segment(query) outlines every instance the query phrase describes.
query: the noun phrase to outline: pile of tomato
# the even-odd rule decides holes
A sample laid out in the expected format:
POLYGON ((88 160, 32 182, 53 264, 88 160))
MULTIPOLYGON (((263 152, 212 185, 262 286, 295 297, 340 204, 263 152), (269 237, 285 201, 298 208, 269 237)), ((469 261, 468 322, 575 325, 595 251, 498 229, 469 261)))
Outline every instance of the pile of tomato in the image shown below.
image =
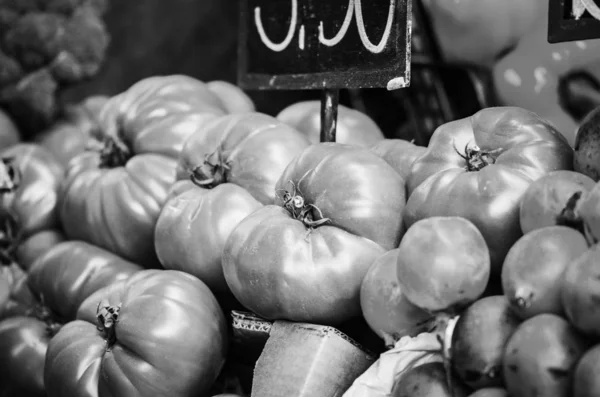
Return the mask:
MULTIPOLYGON (((574 150, 560 133, 535 114, 515 107, 490 108, 438 127, 426 149, 402 140, 386 139, 373 121, 363 114, 341 106, 339 112, 337 143, 319 143, 319 102, 297 103, 274 118, 256 111, 251 100, 236 86, 218 81, 205 83, 182 75, 146 78, 115 97, 94 97, 68 110, 62 120, 32 142, 22 142, 9 120, 0 119, 0 341, 0 396, 97 397, 122 396, 210 396, 227 359, 230 342, 229 309, 242 307, 262 318, 336 326, 361 317, 388 348, 401 339, 442 328, 450 317, 460 316, 454 331, 446 376, 436 378, 444 396, 460 390, 463 396, 600 396, 600 383, 595 375, 600 367, 600 305, 600 248, 600 190, 594 153, 599 138, 594 122, 587 123, 574 150)), ((408 393, 397 388, 395 395, 434 395, 408 393)))

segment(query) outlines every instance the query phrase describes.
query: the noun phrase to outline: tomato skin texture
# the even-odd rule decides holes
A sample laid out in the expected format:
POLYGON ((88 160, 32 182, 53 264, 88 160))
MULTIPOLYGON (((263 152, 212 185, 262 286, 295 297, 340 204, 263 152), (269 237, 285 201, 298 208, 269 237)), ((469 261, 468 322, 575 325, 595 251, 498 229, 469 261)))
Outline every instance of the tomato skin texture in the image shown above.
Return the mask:
POLYGON ((39 145, 30 143, 20 143, 2 151, 1 156, 14 158, 14 165, 19 171, 21 175, 21 181, 14 193, 2 196, 2 208, 12 213, 17 218, 18 226, 24 239, 42 230, 59 228, 59 221, 57 216, 58 196, 60 184, 63 178, 64 169, 52 155, 51 153, 39 145))
POLYGON ((392 346, 404 336, 416 337, 419 333, 427 331, 433 316, 410 302, 403 293, 397 279, 396 266, 399 249, 395 249, 387 252, 379 258, 372 264, 362 282, 360 296, 362 313, 371 329, 383 339, 387 346, 392 346))
MULTIPOLYGON (((339 104, 336 133, 336 143, 356 145, 368 147, 379 141, 383 140, 384 136, 377 124, 367 115, 357 110, 339 104)), ((282 110, 276 117, 280 121, 296 129, 306 135, 312 144, 320 143, 320 120, 321 102, 317 100, 304 101, 293 104, 282 110)))
POLYGON ((490 262, 489 251, 481 234, 473 224, 464 218, 456 217, 431 217, 415 223, 408 231, 400 244, 397 259, 397 275, 400 286, 408 299, 418 307, 433 312, 462 307, 478 299, 485 290, 490 274, 490 262))
POLYGON ((433 216, 459 216, 467 218, 477 226, 485 238, 491 253, 493 273, 498 274, 505 256, 511 246, 521 235, 519 216, 520 201, 531 183, 551 171, 572 169, 573 151, 563 137, 555 130, 534 114, 523 109, 507 107, 482 109, 471 117, 451 122, 441 126, 435 131, 425 154, 413 163, 408 183, 409 198, 404 215, 407 228, 418 220, 433 216), (495 162, 475 171, 466 170, 467 162, 459 153, 464 154, 465 146, 474 144, 486 152, 490 152, 495 162))
POLYGON ((248 191, 255 199, 264 204, 272 204, 275 198, 275 184, 288 164, 309 145, 307 138, 297 131, 272 117, 259 113, 250 113, 225 116, 212 122, 191 136, 183 149, 178 167, 178 179, 186 179, 199 167, 206 163, 207 158, 214 157, 213 161, 229 166, 220 183, 229 182, 240 186, 248 191))
POLYGON ((181 272, 168 270, 146 270, 138 273, 126 281, 115 283, 93 294, 81 305, 76 320, 65 325, 49 343, 44 376, 48 397, 71 395, 85 397, 130 396, 156 397, 169 395, 174 397, 197 396, 208 390, 216 378, 224 362, 226 347, 226 325, 224 316, 216 300, 206 285, 194 277, 181 272), (96 328, 96 310, 98 303, 105 300, 111 304, 121 303, 119 318, 116 328, 116 341, 108 350, 106 341, 96 328), (77 368, 88 368, 86 372, 76 371, 77 368))
POLYGON ((129 149, 131 157, 127 160, 102 167, 100 153, 91 151, 80 154, 70 162, 61 193, 60 216, 67 238, 83 240, 108 250, 145 267, 158 267, 159 263, 154 252, 153 237, 155 224, 170 187, 175 182, 177 158, 186 139, 208 120, 222 116, 225 112, 219 101, 203 83, 189 77, 175 75, 163 77, 151 77, 137 83, 123 93, 112 98, 102 109, 99 119, 103 134, 101 138, 117 139, 129 149))
POLYGON ((371 146, 371 150, 372 150, 381 157, 389 164, 407 181, 410 174, 412 164, 422 155, 426 152, 426 147, 418 146, 408 141, 400 139, 384 139, 371 146))
POLYGON ((59 120, 47 130, 35 137, 35 141, 51 152, 58 161, 66 168, 70 160, 86 150, 89 141, 98 127, 98 117, 103 106, 108 102, 109 98, 105 96, 93 96, 87 98, 82 102, 71 108, 66 108, 66 116, 64 120, 59 120))
POLYGON ((237 86, 226 81, 218 81, 213 81, 207 82, 208 89, 216 95, 220 100, 223 106, 229 114, 255 112, 255 105, 249 96, 237 86))
POLYGON ((588 249, 587 242, 581 233, 565 226, 552 226, 535 230, 521 237, 510 249, 505 259, 501 275, 504 294, 509 300, 514 313, 523 319, 529 318, 539 314, 548 313, 564 316, 561 298, 561 287, 564 271, 588 249))
POLYGON ((223 253, 223 269, 227 283, 240 303, 264 318, 311 322, 329 325, 335 325, 360 314, 360 288, 363 278, 374 260, 397 245, 403 233, 401 215, 404 199, 404 186, 401 177, 383 160, 365 148, 333 143, 321 143, 310 146, 290 163, 277 183, 277 205, 268 205, 254 212, 239 223, 227 240, 223 253), (283 201, 284 192, 301 197, 306 207, 311 207, 314 220, 321 220, 313 206, 317 207, 328 222, 310 229, 309 225, 293 216, 283 201))
POLYGON ((21 242, 17 248, 15 255, 16 255, 17 262, 21 268, 27 271, 29 270, 37 258, 56 245, 66 240, 61 232, 54 230, 46 230, 41 232, 40 232, 33 235, 21 242))
POLYGON ((206 189, 196 186, 192 181, 178 181, 177 185, 188 185, 188 188, 178 186, 173 189, 184 191, 167 201, 158 219, 155 234, 155 245, 158 257, 163 267, 167 269, 178 270, 194 275, 209 286, 213 292, 219 294, 230 293, 224 277, 221 261, 223 248, 228 237, 239 222, 262 205, 244 189, 234 184, 228 183, 221 184, 211 189, 206 189))
POLYGON ((3 380, 0 384, 0 396, 5 397, 13 396, 34 397, 45 397, 44 378, 44 361, 50 337, 47 333, 46 326, 43 322, 31 317, 14 317, 0 321, 0 368, 3 380))
POLYGON ((557 224, 557 218, 565 207, 569 199, 577 192, 587 192, 592 189, 595 183, 592 179, 582 174, 572 171, 561 170, 551 172, 532 183, 526 191, 520 203, 520 223, 521 229, 525 234, 537 229, 555 225, 557 224))
POLYGON ((59 244, 47 251, 35 261, 29 272, 28 282, 31 290, 43 292, 45 304, 53 308, 54 313, 66 321, 74 319, 80 305, 86 298, 99 289, 118 281, 127 279, 142 268, 115 255, 105 250, 82 241, 67 241, 59 244))

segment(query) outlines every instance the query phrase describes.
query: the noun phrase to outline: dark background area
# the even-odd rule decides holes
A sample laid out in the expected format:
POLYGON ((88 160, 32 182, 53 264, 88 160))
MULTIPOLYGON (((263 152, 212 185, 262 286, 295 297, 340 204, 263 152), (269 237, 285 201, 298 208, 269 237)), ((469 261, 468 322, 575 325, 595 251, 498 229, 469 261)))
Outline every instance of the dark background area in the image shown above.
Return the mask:
MULTIPOLYGON (((125 90, 140 79, 156 75, 186 74, 204 81, 217 80, 236 82, 238 7, 239 0, 138 0, 132 1, 110 0, 110 7, 105 17, 107 27, 112 37, 106 62, 100 73, 92 80, 64 92, 63 100, 67 102, 77 101, 96 94, 114 95, 125 90)), ((319 92, 281 91, 249 91, 249 95, 253 98, 259 110, 273 115, 288 105, 300 100, 319 97, 319 92)))

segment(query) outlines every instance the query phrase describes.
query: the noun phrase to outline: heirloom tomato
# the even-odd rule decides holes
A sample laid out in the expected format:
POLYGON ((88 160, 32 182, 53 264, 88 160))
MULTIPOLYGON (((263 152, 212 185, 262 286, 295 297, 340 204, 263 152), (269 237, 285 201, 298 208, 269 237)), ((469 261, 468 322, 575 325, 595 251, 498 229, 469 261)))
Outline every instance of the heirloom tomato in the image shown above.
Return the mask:
POLYGON ((168 200, 162 210, 157 222, 155 234, 155 244, 158 257, 164 268, 183 271, 197 277, 208 285, 215 294, 221 295, 229 291, 223 275, 221 260, 223 248, 227 239, 236 225, 252 212, 262 206, 248 191, 232 183, 224 183, 208 189, 197 186, 191 181, 178 181, 174 189, 183 190, 183 185, 188 185, 188 189, 168 200))
POLYGON ((226 116, 210 122, 191 136, 186 142, 181 154, 178 169, 178 179, 190 179, 200 186, 209 189, 223 183, 233 183, 248 191, 255 199, 264 204, 272 204, 275 198, 275 184, 285 168, 295 156, 301 153, 309 144, 307 138, 297 131, 272 117, 258 113, 246 113, 226 116))
MULTIPOLYGON (((336 128, 336 143, 357 145, 362 146, 369 146, 385 138, 377 124, 367 115, 357 110, 349 108, 339 104, 336 128)), ((277 115, 277 119, 305 134, 312 144, 320 142, 321 116, 321 101, 304 101, 293 104, 284 109, 277 115)))
POLYGON ((66 167, 71 159, 86 150, 90 140, 99 130, 99 123, 98 118, 101 112, 102 107, 108 102, 109 98, 104 96, 92 96, 78 104, 66 108, 64 118, 58 121, 47 130, 38 135, 35 139, 37 143, 49 150, 61 164, 66 167))
POLYGON ((403 233, 402 215, 405 199, 404 181, 385 161, 367 149, 356 146, 333 143, 319 143, 308 147, 288 165, 276 186, 277 197, 275 205, 267 205, 255 211, 239 223, 227 240, 223 253, 223 267, 226 281, 237 300, 250 310, 267 319, 281 319, 335 325, 360 314, 360 289, 363 278, 373 262, 387 250, 397 247, 403 233))
POLYGON ((12 120, 4 111, 0 110, 0 150, 5 149, 19 142, 20 140, 20 135, 18 130, 16 126, 12 120))
POLYGON ((44 376, 48 397, 63 396, 94 397, 125 396, 131 397, 198 396, 208 391, 223 366, 226 352, 226 321, 218 303, 206 285, 196 278, 183 272, 168 270, 143 270, 125 281, 118 282, 98 291, 83 302, 77 314, 77 320, 64 325, 49 344, 44 376))
POLYGON ((469 117, 442 125, 433 134, 426 152, 413 163, 408 181, 409 199, 405 209, 404 216, 407 228, 421 219, 433 216, 459 216, 467 218, 477 226, 483 235, 490 250, 493 274, 498 275, 505 256, 511 246, 521 235, 519 216, 520 201, 530 184, 549 172, 564 169, 572 169, 573 151, 564 138, 552 127, 533 113, 519 108, 509 107, 486 108, 469 117))
POLYGON ((81 241, 70 241, 61 243, 51 248, 38 258, 29 270, 27 278, 23 278, 24 284, 32 293, 32 297, 22 311, 0 321, 0 370, 3 374, 3 381, 0 387, 0 396, 18 395, 31 396, 46 396, 43 378, 45 356, 48 344, 63 323, 73 320, 80 304, 90 295, 99 289, 129 277, 142 268, 101 249, 81 241))
POLYGON ((557 225, 576 226, 577 218, 576 205, 580 196, 593 188, 595 183, 592 179, 582 174, 572 171, 561 170, 551 172, 532 183, 525 192, 520 204, 520 225, 523 233, 527 233, 540 228, 557 225))
POLYGON ((226 113, 217 97, 201 82, 189 77, 176 75, 148 78, 135 84, 125 92, 110 99, 99 116, 100 131, 96 149, 85 152, 74 158, 69 164, 61 195, 60 216, 67 238, 84 240, 113 252, 146 267, 158 267, 158 262, 154 249, 153 238, 155 223, 168 194, 168 190, 175 181, 177 158, 187 138, 210 119, 222 116, 226 113))
POLYGON ((207 82, 207 86, 211 92, 213 92, 220 100, 224 108, 229 114, 253 112, 256 110, 253 102, 247 94, 237 86, 225 81, 220 81, 215 81, 207 82))
POLYGON ((386 139, 378 142, 371 146, 371 150, 384 159, 389 164, 407 181, 409 176, 412 164, 422 155, 426 152, 426 147, 418 146, 408 141, 400 139, 386 139))

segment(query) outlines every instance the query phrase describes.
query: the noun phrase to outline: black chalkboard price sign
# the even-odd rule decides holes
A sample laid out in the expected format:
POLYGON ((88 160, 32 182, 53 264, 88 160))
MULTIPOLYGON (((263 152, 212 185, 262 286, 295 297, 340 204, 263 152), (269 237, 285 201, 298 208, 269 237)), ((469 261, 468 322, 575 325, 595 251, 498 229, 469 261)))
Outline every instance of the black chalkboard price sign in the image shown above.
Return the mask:
POLYGON ((548 43, 554 43, 583 40, 600 38, 600 0, 549 0, 548 31, 548 43))
POLYGON ((337 117, 338 90, 344 88, 373 88, 386 87, 390 90, 406 87, 410 84, 411 0, 242 0, 240 21, 238 83, 243 89, 323 89, 321 141, 335 141, 335 125, 337 117))

